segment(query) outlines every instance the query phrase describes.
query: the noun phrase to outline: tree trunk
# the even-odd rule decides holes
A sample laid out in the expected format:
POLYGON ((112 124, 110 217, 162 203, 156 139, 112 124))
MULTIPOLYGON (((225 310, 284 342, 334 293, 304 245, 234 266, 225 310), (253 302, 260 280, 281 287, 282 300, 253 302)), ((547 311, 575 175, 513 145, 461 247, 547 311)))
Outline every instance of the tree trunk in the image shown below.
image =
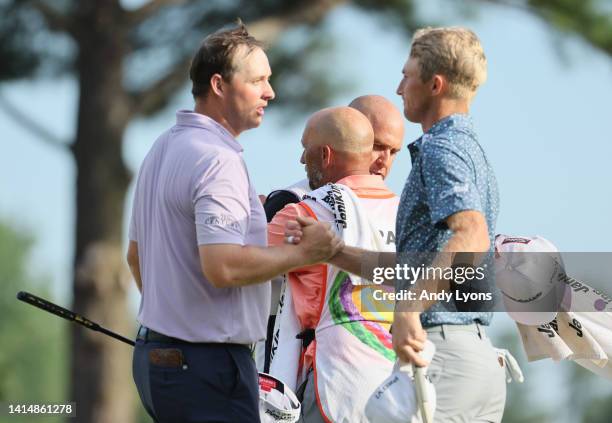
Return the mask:
MULTIPOLYGON (((122 86, 123 60, 126 51, 125 38, 117 14, 119 10, 114 1, 83 2, 78 22, 82 27, 77 40, 79 51, 76 64, 79 77, 79 99, 76 138, 72 149, 77 169, 76 192, 76 223, 74 264, 73 307, 75 311, 112 330, 132 337, 133 327, 127 314, 126 293, 130 280, 122 249, 122 231, 124 200, 131 176, 122 159, 122 138, 130 116, 129 103, 122 86)), ((131 347, 98 333, 74 325, 72 330, 71 397, 76 403, 77 422, 92 423, 132 422, 134 411, 134 391, 131 373, 131 347)))

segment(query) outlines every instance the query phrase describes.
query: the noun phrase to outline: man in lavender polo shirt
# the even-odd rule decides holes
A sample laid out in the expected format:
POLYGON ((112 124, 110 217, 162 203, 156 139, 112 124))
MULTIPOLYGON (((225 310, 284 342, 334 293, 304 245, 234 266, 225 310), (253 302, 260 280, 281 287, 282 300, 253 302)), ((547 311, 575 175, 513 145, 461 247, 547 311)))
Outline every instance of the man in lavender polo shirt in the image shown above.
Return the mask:
POLYGON ((157 139, 141 166, 135 191, 129 234, 128 262, 142 296, 138 318, 141 324, 134 353, 133 366, 134 377, 143 405, 156 422, 259 422, 257 373, 248 345, 265 337, 270 294, 269 279, 292 268, 323 261, 334 255, 341 245, 328 226, 311 221, 300 244, 267 248, 265 213, 252 185, 242 155, 242 148, 235 138, 243 131, 260 126, 265 108, 274 95, 269 79, 271 73, 267 58, 258 41, 239 23, 237 28, 217 32, 207 37, 193 59, 190 73, 195 101, 195 111, 178 111, 176 124, 157 139))

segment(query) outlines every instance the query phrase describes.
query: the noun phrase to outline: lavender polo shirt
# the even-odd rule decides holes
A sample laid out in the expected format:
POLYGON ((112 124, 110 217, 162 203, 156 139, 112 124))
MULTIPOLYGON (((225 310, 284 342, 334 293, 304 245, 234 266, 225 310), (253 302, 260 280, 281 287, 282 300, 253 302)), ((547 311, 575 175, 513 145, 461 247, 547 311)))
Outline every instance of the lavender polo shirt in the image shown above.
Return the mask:
POLYGON ((242 148, 226 129, 212 119, 198 113, 182 110, 177 113, 177 123, 157 139, 141 166, 135 191, 128 238, 137 242, 143 290, 138 317, 140 324, 166 335, 193 342, 252 343, 265 338, 268 311, 270 307, 270 284, 266 283, 234 288, 215 288, 206 278, 201 269, 198 246, 210 244, 267 245, 266 219, 264 210, 251 183, 242 155, 242 148))

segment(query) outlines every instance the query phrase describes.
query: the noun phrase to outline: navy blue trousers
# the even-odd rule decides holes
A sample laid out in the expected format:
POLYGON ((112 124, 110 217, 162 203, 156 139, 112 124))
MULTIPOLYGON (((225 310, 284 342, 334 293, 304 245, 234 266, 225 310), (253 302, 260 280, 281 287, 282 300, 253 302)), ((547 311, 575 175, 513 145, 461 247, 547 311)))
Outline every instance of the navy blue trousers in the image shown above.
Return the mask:
POLYGON ((138 339, 136 343, 133 358, 133 377, 142 402, 149 415, 158 423, 260 423, 258 407, 258 377, 256 367, 249 350, 246 346, 233 344, 196 344, 146 341, 138 339), (175 356, 182 355, 180 364, 175 362, 161 364, 152 357, 163 355, 169 351, 175 356))

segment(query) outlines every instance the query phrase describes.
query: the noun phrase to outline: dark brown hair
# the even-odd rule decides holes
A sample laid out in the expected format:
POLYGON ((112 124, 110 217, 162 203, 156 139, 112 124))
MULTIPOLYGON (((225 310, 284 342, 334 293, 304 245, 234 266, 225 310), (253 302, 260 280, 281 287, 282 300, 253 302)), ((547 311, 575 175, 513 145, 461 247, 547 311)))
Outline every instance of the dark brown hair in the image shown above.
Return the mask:
POLYGON ((194 97, 203 96, 207 95, 210 88, 210 80, 213 75, 217 73, 221 75, 225 81, 229 81, 236 70, 236 66, 234 62, 234 58, 237 48, 243 45, 247 47, 249 53, 256 48, 263 48, 263 44, 255 38, 249 34, 246 27, 240 19, 238 19, 234 28, 217 31, 205 38, 192 60, 190 71, 190 78, 192 81, 192 93, 194 97))

